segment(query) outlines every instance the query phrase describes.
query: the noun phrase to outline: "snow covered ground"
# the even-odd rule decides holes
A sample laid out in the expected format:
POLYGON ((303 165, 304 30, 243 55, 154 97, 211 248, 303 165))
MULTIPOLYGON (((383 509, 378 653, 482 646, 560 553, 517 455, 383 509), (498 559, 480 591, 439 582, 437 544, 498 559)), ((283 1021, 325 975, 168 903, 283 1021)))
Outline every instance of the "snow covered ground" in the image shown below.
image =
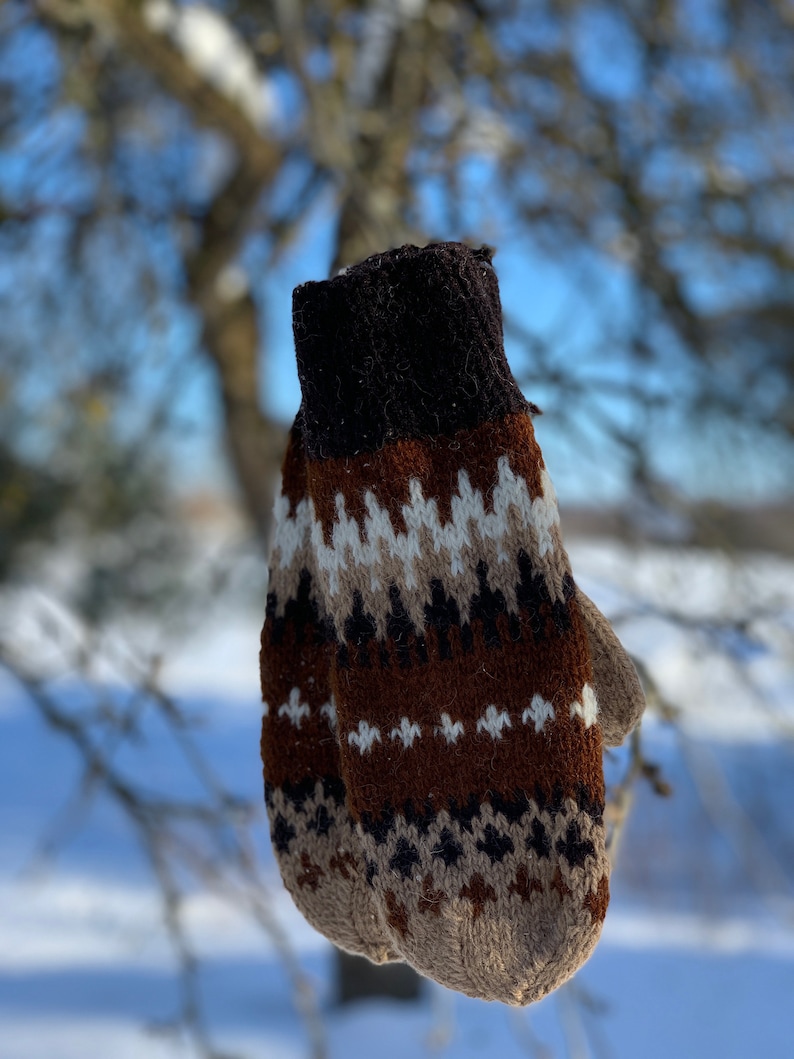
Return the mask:
MULTIPOLYGON (((318 996, 330 1057, 467 1056, 720 1059, 790 1059, 794 1052, 794 759, 791 636, 794 625, 794 564, 769 558, 733 563, 702 554, 588 543, 570 548, 579 582, 607 612, 621 618, 621 632, 683 714, 677 729, 651 720, 644 734, 647 758, 659 765, 673 796, 661 799, 641 780, 621 851, 602 943, 572 984, 524 1012, 470 1000, 429 984, 420 1003, 369 1001, 341 1010, 333 1004, 333 952, 297 915, 275 872, 261 818, 257 828, 261 861, 275 910, 318 996), (683 631, 666 619, 671 611, 699 619, 683 631), (739 630, 725 625, 725 613, 748 618, 739 630)), ((192 1055, 187 1043, 166 1032, 179 1000, 171 952, 163 937, 156 889, 122 816, 101 800, 50 867, 32 871, 32 855, 80 776, 74 753, 43 723, 12 683, 2 683, 0 699, 0 1059, 168 1058, 192 1055)), ((187 916, 196 948, 204 959, 200 984, 211 1027, 224 1051, 256 1059, 308 1056, 309 1041, 277 951, 224 901, 204 891, 189 897, 187 916)), ((220 773, 245 797, 259 798, 257 656, 260 615, 230 606, 214 610, 212 623, 169 652, 162 684, 205 719, 202 743, 220 773)), ((172 747, 154 737, 142 758, 153 784, 184 784, 172 747)), ((619 751, 606 762, 613 775, 623 760, 619 751)), ((19 635, 33 635, 22 620, 19 635)))

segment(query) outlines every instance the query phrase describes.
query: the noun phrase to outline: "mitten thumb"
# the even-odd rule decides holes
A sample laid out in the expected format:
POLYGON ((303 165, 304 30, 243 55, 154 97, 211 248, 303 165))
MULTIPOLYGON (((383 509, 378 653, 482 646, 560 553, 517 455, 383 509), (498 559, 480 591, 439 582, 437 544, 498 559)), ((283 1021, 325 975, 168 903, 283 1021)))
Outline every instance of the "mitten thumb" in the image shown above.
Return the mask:
POLYGON ((593 677, 599 708, 599 721, 602 731, 604 745, 611 747, 619 746, 640 720, 646 704, 644 694, 635 668, 629 656, 613 630, 609 622, 596 606, 582 591, 578 590, 577 599, 586 630, 591 656, 593 677))

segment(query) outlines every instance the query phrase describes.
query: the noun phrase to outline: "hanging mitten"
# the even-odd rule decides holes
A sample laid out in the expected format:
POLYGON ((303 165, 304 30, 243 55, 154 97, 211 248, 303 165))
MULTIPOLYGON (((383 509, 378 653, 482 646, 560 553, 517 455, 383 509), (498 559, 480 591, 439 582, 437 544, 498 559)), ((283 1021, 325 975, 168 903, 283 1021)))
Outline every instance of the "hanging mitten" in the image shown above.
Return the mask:
POLYGON ((599 705, 599 719, 604 745, 608 747, 618 747, 639 722, 646 706, 645 697, 635 667, 616 635, 609 622, 596 606, 581 590, 577 589, 577 600, 587 634, 593 674, 593 683, 599 705))
POLYGON ((282 483, 274 514, 275 526, 268 587, 267 613, 261 640, 260 670, 264 705, 261 746, 265 778, 265 795, 273 847, 286 888, 307 920, 338 946, 379 963, 394 958, 370 888, 366 882, 364 861, 345 802, 345 790, 340 774, 334 698, 329 683, 333 633, 318 586, 310 537, 314 511, 306 493, 306 462, 298 421, 291 432, 282 472, 282 483))
POLYGON ((410 246, 371 259, 330 281, 298 287, 294 299, 294 326, 304 402, 302 418, 312 512, 312 550, 332 646, 331 688, 335 696, 342 779, 366 861, 366 877, 397 951, 420 971, 464 993, 518 1004, 537 999, 569 977, 592 951, 608 904, 608 864, 604 847, 602 741, 586 625, 559 535, 555 497, 531 428, 530 408, 516 387, 504 358, 497 284, 488 252, 443 243, 421 250, 410 246))
MULTIPOLYGON (((395 958, 370 888, 364 885, 365 867, 362 851, 346 806, 344 785, 339 772, 338 746, 330 747, 329 730, 335 736, 335 708, 330 688, 329 628, 320 618, 320 601, 309 540, 312 505, 306 493, 305 455, 298 421, 291 432, 282 472, 282 488, 274 510, 275 529, 270 571, 267 616, 262 635, 261 676, 265 704, 261 748, 266 777, 265 788, 273 846, 286 886, 309 922, 338 946, 379 963, 395 958), (307 717, 320 714, 316 745, 298 736, 307 717), (271 713, 270 700, 280 705, 271 713)), ((644 703, 641 687, 629 658, 604 616, 580 590, 577 596, 588 634, 596 690, 602 706, 599 718, 606 746, 618 745, 639 719, 644 703)))

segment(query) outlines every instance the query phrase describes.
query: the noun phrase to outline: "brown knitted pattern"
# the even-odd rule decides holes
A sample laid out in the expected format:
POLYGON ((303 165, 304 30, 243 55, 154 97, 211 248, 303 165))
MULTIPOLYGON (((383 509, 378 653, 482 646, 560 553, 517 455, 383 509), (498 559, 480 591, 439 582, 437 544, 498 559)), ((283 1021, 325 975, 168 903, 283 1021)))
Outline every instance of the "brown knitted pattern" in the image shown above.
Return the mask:
POLYGON ((336 725, 335 705, 330 686, 330 645, 324 641, 322 618, 314 588, 314 558, 307 538, 293 549, 289 532, 299 506, 305 503, 305 460, 299 432, 293 429, 285 458, 270 567, 268 609, 262 634, 260 664, 264 707, 261 747, 265 778, 265 794, 273 847, 285 885, 305 918, 338 946, 378 962, 393 958, 366 880, 364 859, 353 833, 352 822, 346 807, 335 731, 336 725))
POLYGON ((311 540, 318 578, 318 636, 332 643, 331 684, 336 705, 341 772, 376 903, 382 909, 394 947, 421 971, 462 992, 519 1004, 539 998, 572 973, 596 943, 607 904, 609 866, 604 849, 602 743, 586 634, 557 525, 556 504, 528 416, 519 413, 459 434, 422 443, 398 441, 372 454, 308 464, 310 502, 292 524, 293 541, 311 540))
POLYGON ((619 743, 642 713, 642 693, 634 669, 604 617, 575 586, 560 535, 556 498, 533 433, 530 412, 504 360, 498 287, 488 252, 450 243, 423 248, 403 247, 375 257, 328 282, 307 284, 295 290, 293 319, 303 403, 287 454, 279 499, 261 658, 264 711, 262 749, 271 837, 285 884, 306 918, 336 944, 377 961, 401 957, 434 980, 472 996, 523 1005, 543 996, 577 971, 598 940, 609 899, 609 865, 605 850, 602 742, 619 743))

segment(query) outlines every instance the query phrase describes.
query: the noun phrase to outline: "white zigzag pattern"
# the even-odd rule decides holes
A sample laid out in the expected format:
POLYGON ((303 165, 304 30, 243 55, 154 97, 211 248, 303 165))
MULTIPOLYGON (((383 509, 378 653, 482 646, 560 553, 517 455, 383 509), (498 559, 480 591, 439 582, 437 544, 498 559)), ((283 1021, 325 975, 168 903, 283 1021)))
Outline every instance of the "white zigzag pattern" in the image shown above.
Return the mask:
POLYGON ((484 716, 478 719, 476 727, 477 732, 483 731, 487 731, 494 740, 502 738, 502 731, 504 727, 512 728, 512 723, 506 710, 499 711, 495 705, 489 705, 484 716))
POLYGON ((460 735, 465 733, 464 724, 460 721, 453 722, 449 714, 445 712, 441 714, 441 725, 434 728, 435 735, 443 735, 448 745, 456 743, 460 735))
POLYGON ((570 713, 572 718, 576 715, 580 716, 584 723, 587 729, 597 720, 599 713, 599 708, 596 695, 594 689, 588 684, 584 684, 582 691, 581 702, 575 701, 571 704, 570 713))
POLYGON ((371 750, 372 746, 375 741, 382 742, 381 738, 380 731, 377 727, 371 727, 367 721, 359 721, 358 732, 352 731, 348 733, 348 745, 357 745, 362 756, 367 751, 371 750))
POLYGON ((296 728, 300 729, 302 718, 310 716, 310 709, 307 703, 300 701, 300 690, 295 686, 290 692, 289 698, 288 702, 279 706, 278 713, 278 717, 287 716, 291 722, 296 728))
POLYGON ((304 498, 298 504, 293 516, 289 516, 290 502, 287 497, 279 493, 274 506, 274 526, 273 555, 278 554, 278 567, 283 570, 291 566, 297 553, 308 542, 314 518, 314 506, 311 498, 304 498))
MULTIPOLYGON (((363 528, 347 515, 342 493, 336 495, 336 520, 333 526, 331 544, 325 544, 322 526, 311 517, 311 539, 320 569, 327 574, 330 594, 339 592, 339 573, 348 569, 348 561, 357 566, 374 567, 381 561, 381 550, 402 562, 404 586, 409 590, 417 588, 414 563, 421 556, 421 535, 424 528, 430 532, 436 553, 447 550, 452 575, 463 573, 462 548, 472 546, 471 529, 483 540, 493 540, 496 544, 521 532, 532 531, 536 537, 539 557, 544 557, 554 546, 552 529, 560 522, 553 487, 545 468, 541 473, 543 496, 531 499, 525 479, 512 471, 507 457, 502 455, 497 462, 498 480, 491 494, 492 511, 486 511, 482 491, 473 489, 466 470, 458 471, 458 494, 451 499, 451 521, 441 524, 436 499, 425 499, 420 481, 412 478, 409 483, 410 504, 403 505, 402 513, 407 532, 396 532, 387 511, 379 505, 370 490, 364 496, 367 513, 363 528)), ((302 500, 296 512, 291 533, 283 533, 282 565, 286 555, 293 556, 302 542, 307 523, 302 500)), ((500 561, 507 561, 508 556, 501 552, 500 561)))
POLYGON ((393 740, 400 739, 406 748, 411 747, 415 739, 421 737, 421 728, 417 722, 411 723, 407 717, 402 717, 399 728, 393 728, 389 736, 393 740))
POLYGON ((522 714, 522 721, 525 725, 531 720, 534 724, 536 733, 542 731, 547 720, 554 720, 556 715, 553 705, 542 697, 538 692, 532 698, 530 706, 525 709, 522 714))

